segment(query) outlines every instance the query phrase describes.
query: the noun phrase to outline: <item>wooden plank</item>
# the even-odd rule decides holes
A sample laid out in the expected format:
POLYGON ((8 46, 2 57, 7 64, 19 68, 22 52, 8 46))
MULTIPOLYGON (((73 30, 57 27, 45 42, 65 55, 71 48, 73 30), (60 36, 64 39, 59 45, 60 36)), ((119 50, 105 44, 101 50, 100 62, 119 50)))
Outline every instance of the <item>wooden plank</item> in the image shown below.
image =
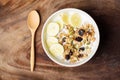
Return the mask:
POLYGON ((120 1, 118 0, 48 0, 16 0, 1 0, 0 3, 0 80, 119 80, 120 74, 120 35, 119 37, 120 31, 120 1), (93 58, 90 61, 83 65, 78 67, 72 68, 63 67, 56 64, 49 59, 45 53, 42 47, 41 42, 41 31, 44 23, 49 16, 54 12, 61 9, 65 8, 69 8, 69 7, 81 9, 85 11, 91 15, 94 18, 98 25, 100 30, 101 40, 99 48, 97 52, 93 58), (29 12, 34 9, 37 9, 41 16, 41 23, 36 33, 36 38, 35 42, 36 46, 35 45, 36 51, 36 65, 35 70, 34 72, 30 72, 29 56, 30 54, 31 35, 26 23, 27 16, 29 12))

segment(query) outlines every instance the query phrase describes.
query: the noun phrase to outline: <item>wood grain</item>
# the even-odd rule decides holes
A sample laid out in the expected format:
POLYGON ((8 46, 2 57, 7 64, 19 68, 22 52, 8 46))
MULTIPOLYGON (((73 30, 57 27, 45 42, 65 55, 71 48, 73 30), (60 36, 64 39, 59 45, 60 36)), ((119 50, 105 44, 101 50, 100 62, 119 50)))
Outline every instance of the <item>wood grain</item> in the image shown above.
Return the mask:
POLYGON ((120 0, 0 0, 0 80, 120 80, 120 27, 120 0), (73 68, 69 68, 60 66, 51 61, 46 55, 42 47, 41 42, 41 31, 44 23, 49 16, 54 12, 61 9, 66 8, 71 8, 69 7, 81 9, 85 11, 91 15, 95 20, 97 23, 99 27, 101 38, 100 45, 98 50, 94 57, 87 63, 81 66, 73 68), (41 23, 38 29, 37 28, 36 37, 35 44, 36 44, 35 48, 36 52, 36 65, 35 70, 34 72, 30 72, 30 63, 29 65, 30 53, 31 35, 26 23, 28 13, 35 8, 40 14, 41 16, 41 23))

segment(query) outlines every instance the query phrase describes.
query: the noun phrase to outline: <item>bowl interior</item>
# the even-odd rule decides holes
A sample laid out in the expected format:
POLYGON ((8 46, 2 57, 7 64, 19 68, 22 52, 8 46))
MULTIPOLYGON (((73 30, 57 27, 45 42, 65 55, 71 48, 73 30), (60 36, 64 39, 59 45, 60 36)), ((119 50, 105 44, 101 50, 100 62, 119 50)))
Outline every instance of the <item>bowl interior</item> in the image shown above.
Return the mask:
POLYGON ((51 60, 60 65, 68 67, 73 67, 81 65, 85 63, 91 59, 97 50, 99 43, 99 39, 100 37, 98 27, 96 23, 95 22, 92 17, 85 12, 81 10, 72 8, 66 8, 68 9, 63 9, 58 11, 54 13, 48 18, 43 27, 42 32, 41 38, 42 40, 42 45, 47 55, 51 60), (93 26, 95 30, 95 37, 96 39, 92 46, 92 50, 88 57, 82 60, 75 63, 69 63, 65 61, 55 58, 50 52, 47 46, 46 41, 46 34, 47 26, 49 22, 57 20, 57 16, 60 14, 65 13, 66 12, 71 14, 74 13, 79 13, 81 15, 82 19, 82 23, 87 22, 93 25, 93 26))

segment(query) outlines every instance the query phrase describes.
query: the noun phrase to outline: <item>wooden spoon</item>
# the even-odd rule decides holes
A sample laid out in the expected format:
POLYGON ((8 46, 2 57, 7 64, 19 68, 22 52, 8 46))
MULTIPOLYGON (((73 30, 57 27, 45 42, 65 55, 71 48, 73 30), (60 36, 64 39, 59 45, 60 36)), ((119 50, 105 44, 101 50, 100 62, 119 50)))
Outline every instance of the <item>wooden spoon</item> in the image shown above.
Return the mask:
POLYGON ((29 30, 30 29, 32 36, 31 49, 30 59, 31 71, 35 70, 34 69, 35 53, 34 55, 34 35, 37 28, 39 26, 40 20, 38 12, 35 10, 31 11, 28 15, 27 23, 28 25, 29 30))

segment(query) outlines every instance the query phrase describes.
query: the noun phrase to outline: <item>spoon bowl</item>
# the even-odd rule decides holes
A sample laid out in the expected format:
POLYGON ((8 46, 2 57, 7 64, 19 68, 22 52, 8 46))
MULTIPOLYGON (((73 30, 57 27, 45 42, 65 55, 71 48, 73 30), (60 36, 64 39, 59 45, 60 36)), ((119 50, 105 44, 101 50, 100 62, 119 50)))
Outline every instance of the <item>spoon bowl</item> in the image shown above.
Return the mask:
POLYGON ((28 26, 31 31, 36 31, 36 30, 39 25, 40 20, 39 15, 37 11, 34 10, 32 11, 28 14, 28 18, 27 22, 28 26))

